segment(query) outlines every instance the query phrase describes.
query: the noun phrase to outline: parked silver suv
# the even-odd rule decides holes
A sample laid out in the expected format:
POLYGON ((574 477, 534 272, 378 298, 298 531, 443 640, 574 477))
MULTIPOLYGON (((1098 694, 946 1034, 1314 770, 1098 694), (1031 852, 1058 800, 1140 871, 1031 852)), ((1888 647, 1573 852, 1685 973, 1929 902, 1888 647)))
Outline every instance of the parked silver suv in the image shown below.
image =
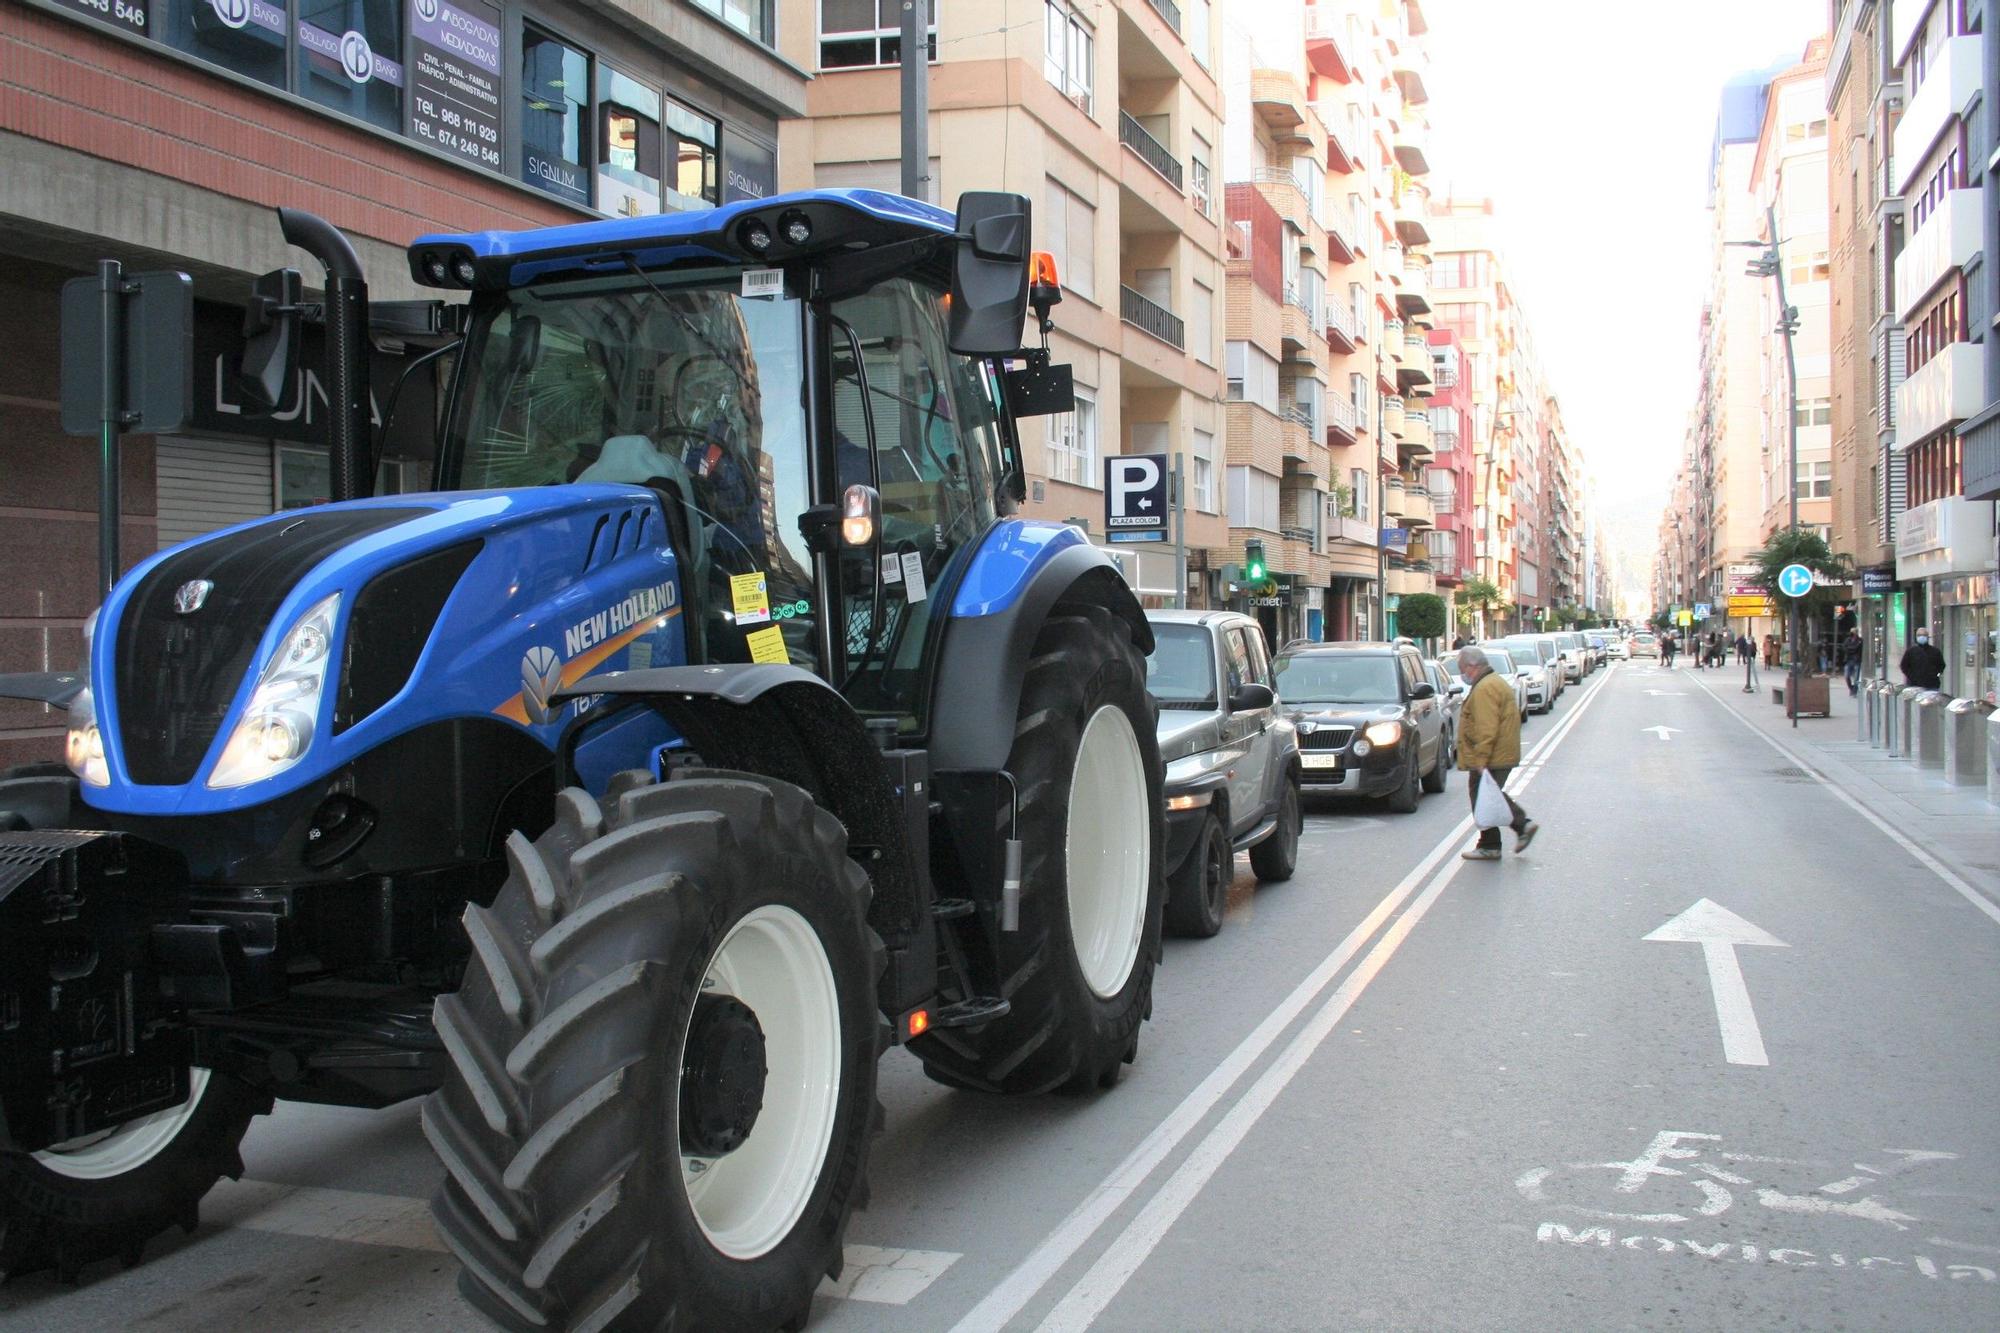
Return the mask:
POLYGON ((1269 652, 1257 621, 1234 611, 1148 611, 1156 645, 1148 660, 1148 686, 1159 706, 1158 739, 1166 771, 1167 828, 1165 858, 1169 887, 1165 924, 1177 934, 1207 937, 1220 930, 1236 852, 1247 850, 1259 880, 1289 880, 1295 867, 1302 816, 1296 731, 1277 706, 1269 652))

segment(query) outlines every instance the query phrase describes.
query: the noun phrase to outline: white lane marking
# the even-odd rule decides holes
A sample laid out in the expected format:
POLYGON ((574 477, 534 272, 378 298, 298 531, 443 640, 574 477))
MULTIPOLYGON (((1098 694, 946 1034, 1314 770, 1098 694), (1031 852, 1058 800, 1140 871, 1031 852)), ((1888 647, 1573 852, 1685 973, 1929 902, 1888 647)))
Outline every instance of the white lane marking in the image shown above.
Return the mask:
MULTIPOLYGON (((222 1180, 203 1200, 204 1223, 308 1239, 448 1253, 434 1229, 428 1199, 247 1180, 222 1180)), ((823 1279, 818 1293, 831 1298, 901 1306, 918 1296, 962 1256, 957 1253, 848 1244, 844 1250, 843 1276, 838 1283, 823 1279)))
MULTIPOLYGON (((1324 1041, 1464 864, 1454 859, 1395 924, 1272 1065, 1210 1131, 1091 1268, 1063 1298, 1040 1327, 1044 1330, 1087 1328, 1147 1258, 1254 1124, 1324 1041)), ((1534 750, 1545 761, 1612 677, 1609 671, 1534 750)), ((1035 1294, 1032 1289, 992 1324, 973 1322, 993 1296, 958 1325, 958 1330, 998 1328, 1035 1294)), ((1472 825, 1466 817, 1412 875, 1417 881, 1472 825)), ((1530 774, 1517 788, 1524 791, 1535 775, 1530 774)))
POLYGON ((838 1282, 823 1278, 817 1292, 822 1296, 880 1304, 903 1305, 918 1296, 961 1257, 959 1253, 886 1248, 851 1243, 845 1247, 843 1273, 838 1282))
POLYGON ((1684 697, 1684 692, 1675 690, 1662 690, 1649 688, 1643 692, 1649 696, 1656 697, 1684 697))
POLYGON ((1732 1064, 1768 1066, 1769 1061, 1735 949, 1739 947, 1789 947, 1785 943, 1705 897, 1646 936, 1643 941, 1697 943, 1702 947, 1723 1044, 1725 1061, 1732 1064))
POLYGON ((1681 730, 1661 725, 1641 729, 1642 732, 1655 734, 1657 739, 1663 742, 1670 740, 1672 735, 1681 730))
POLYGON ((1703 683, 1702 690, 1736 720, 1811 777, 1831 794, 1864 818, 1996 924, 2000 924, 2000 907, 1929 853, 1826 777, 1812 762, 1761 730, 1714 695, 1703 683))

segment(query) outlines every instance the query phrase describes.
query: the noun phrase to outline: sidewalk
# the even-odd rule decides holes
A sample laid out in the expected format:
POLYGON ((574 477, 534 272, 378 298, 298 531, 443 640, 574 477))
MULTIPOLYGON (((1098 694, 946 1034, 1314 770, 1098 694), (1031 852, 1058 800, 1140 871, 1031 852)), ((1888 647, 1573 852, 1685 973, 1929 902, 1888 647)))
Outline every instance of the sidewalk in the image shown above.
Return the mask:
POLYGON ((1709 694, 1792 755, 1795 760, 1865 807, 1935 858, 1996 905, 2000 903, 2000 807, 1988 801, 1985 787, 1953 787, 1939 774, 1856 739, 1859 699, 1848 695, 1843 680, 1832 679, 1830 718, 1800 718, 1795 730, 1782 707, 1771 702, 1770 684, 1783 674, 1760 668, 1760 687, 1755 694, 1742 693, 1743 667, 1684 671, 1678 664, 1673 670, 1694 680, 1709 694))

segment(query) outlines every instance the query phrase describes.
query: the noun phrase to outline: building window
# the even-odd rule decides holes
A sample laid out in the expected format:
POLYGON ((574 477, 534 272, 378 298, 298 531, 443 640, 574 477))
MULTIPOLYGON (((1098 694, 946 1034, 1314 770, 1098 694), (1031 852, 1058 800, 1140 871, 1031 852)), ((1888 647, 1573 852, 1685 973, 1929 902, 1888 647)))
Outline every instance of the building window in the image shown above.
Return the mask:
POLYGON ((527 183, 574 204, 589 205, 590 144, 588 105, 590 93, 590 60, 587 54, 530 27, 523 34, 522 75, 522 174, 527 183))
POLYGON ((1200 281, 1195 279, 1187 323, 1189 343, 1197 359, 1203 364, 1213 366, 1213 318, 1214 296, 1212 289, 1200 281))
POLYGON ((1042 241, 1056 259, 1059 279, 1064 290, 1087 299, 1094 299, 1095 208, 1051 178, 1046 181, 1046 215, 1040 228, 1042 241))
POLYGON ((1243 340, 1230 340, 1226 345, 1227 396, 1232 400, 1254 403, 1275 414, 1278 410, 1278 362, 1260 349, 1243 340))
MULTIPOLYGON (((399 0, 301 0, 298 24, 298 92, 314 102, 390 130, 401 132, 404 67, 402 63, 403 13, 399 0)), ((215 14, 239 8, 232 4, 211 7, 215 14)), ((240 7, 254 12, 255 4, 240 7)))
POLYGON ((1354 468, 1350 473, 1348 513, 1364 523, 1369 522, 1372 511, 1373 481, 1371 473, 1366 469, 1354 468))
POLYGON ((738 31, 768 46, 773 44, 775 39, 773 5, 769 0, 691 0, 696 7, 720 18, 738 31))
POLYGON ((1193 447, 1193 468, 1192 487, 1195 506, 1200 513, 1214 514, 1218 512, 1214 484, 1214 436, 1212 432, 1196 429, 1192 431, 1193 447))
POLYGON ((665 147, 668 172, 668 205, 678 209, 700 209, 720 203, 720 179, 719 128, 716 121, 668 98, 665 103, 666 119, 665 147))
POLYGON ((1369 430, 1369 413, 1368 406, 1372 396, 1369 391, 1368 380, 1365 375, 1355 373, 1350 375, 1350 405, 1355 412, 1358 430, 1369 430))
POLYGON ((1211 69, 1211 0, 1188 0, 1183 11, 1183 35, 1196 62, 1205 70, 1211 69))
POLYGON ((1228 469, 1228 519, 1232 527, 1247 528, 1276 533, 1280 530, 1281 483, 1278 477, 1249 466, 1233 466, 1228 469))
MULTIPOLYGON (((820 0, 820 64, 823 69, 860 68, 897 65, 900 60, 900 0, 820 0)), ((937 61, 936 1, 931 0, 928 18, 928 60, 937 61)))
POLYGON ((1072 412, 1048 415, 1045 419, 1049 477, 1054 480, 1097 489, 1102 487, 1098 472, 1096 405, 1092 391, 1079 386, 1075 389, 1075 407, 1072 412))
POLYGON ((1826 397, 1800 398, 1795 406, 1795 424, 1801 428, 1813 426, 1826 426, 1831 424, 1831 413, 1830 398, 1826 397))
POLYGON ((597 206, 603 212, 624 217, 657 214, 661 209, 662 161, 662 95, 617 71, 599 65, 597 95, 598 157, 597 206))
POLYGON ((1205 217, 1213 217, 1211 172, 1209 162, 1212 155, 1212 148, 1208 141, 1198 133, 1192 133, 1193 147, 1190 155, 1189 180, 1193 201, 1198 211, 1205 217))
POLYGON ((1796 122, 1787 126, 1785 132, 1787 143, 1798 144, 1817 142, 1824 142, 1827 136, 1827 120, 1823 117, 1806 122, 1796 122))
POLYGON ((1798 494, 1801 499, 1830 498, 1832 491, 1832 465, 1830 460, 1809 461, 1801 460, 1798 467, 1797 484, 1798 494))
POLYGON ((210 0, 172 0, 165 7, 167 18, 163 29, 156 24, 155 32, 174 48, 275 88, 286 88, 287 32, 289 26, 287 0, 273 0, 266 4, 213 5, 210 0))
POLYGON ((1066 0, 1045 0, 1045 72, 1050 82, 1087 113, 1093 110, 1094 39, 1091 29, 1066 0))
POLYGON ((1789 265, 1788 282, 1795 286, 1830 280, 1830 265, 1828 252, 1822 251, 1789 265))

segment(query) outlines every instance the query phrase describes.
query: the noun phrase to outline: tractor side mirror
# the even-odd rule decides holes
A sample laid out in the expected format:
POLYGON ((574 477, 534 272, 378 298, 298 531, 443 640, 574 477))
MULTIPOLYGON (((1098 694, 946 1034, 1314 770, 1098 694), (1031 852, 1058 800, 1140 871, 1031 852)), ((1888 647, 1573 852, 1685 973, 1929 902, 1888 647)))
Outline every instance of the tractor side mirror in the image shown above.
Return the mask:
POLYGON ((303 285, 300 273, 295 268, 270 271, 256 279, 245 313, 243 331, 246 342, 238 368, 237 388, 253 415, 268 415, 282 404, 300 360, 303 285))
POLYGON ((961 194, 956 221, 957 238, 948 315, 948 340, 952 351, 969 356, 998 356, 1018 350, 1028 302, 1028 243, 1032 224, 1031 203, 1022 194, 976 191, 961 194))

